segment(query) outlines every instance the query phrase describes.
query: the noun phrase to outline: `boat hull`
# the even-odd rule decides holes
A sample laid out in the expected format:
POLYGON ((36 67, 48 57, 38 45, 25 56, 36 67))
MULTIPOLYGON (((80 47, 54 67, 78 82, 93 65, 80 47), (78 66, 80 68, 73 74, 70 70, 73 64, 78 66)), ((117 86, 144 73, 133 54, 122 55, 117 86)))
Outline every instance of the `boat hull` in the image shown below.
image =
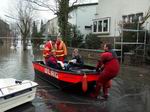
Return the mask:
POLYGON ((6 111, 15 107, 31 101, 35 98, 36 91, 36 87, 32 87, 34 88, 28 88, 30 89, 23 90, 19 92, 8 95, 10 96, 5 96, 0 98, 0 112, 2 112, 6 111))
POLYGON ((35 73, 35 75, 38 79, 38 77, 50 83, 60 89, 64 90, 68 89, 66 90, 76 90, 81 91, 84 89, 82 88, 83 82, 83 76, 86 75, 87 80, 86 82, 88 87, 86 88, 88 88, 87 92, 91 90, 95 84, 98 77, 98 73, 95 72, 83 73, 76 72, 75 74, 74 72, 62 71, 56 70, 52 68, 46 66, 38 62, 33 62, 34 69, 35 73))

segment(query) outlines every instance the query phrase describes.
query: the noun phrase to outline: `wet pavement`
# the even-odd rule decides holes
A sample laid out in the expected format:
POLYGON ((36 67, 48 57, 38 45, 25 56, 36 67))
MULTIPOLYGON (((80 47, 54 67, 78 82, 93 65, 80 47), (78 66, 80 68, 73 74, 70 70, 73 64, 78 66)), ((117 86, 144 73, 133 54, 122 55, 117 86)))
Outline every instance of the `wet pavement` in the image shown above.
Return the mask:
POLYGON ((110 96, 108 100, 109 101, 102 101, 90 99, 90 98, 81 94, 77 94, 63 91, 59 89, 58 89, 46 82, 40 79, 34 75, 34 71, 32 65, 32 61, 35 60, 40 60, 42 59, 37 50, 33 52, 30 50, 23 52, 21 50, 17 49, 16 50, 12 49, 8 49, 1 47, 0 50, 0 78, 4 78, 11 77, 16 78, 22 80, 27 79, 36 81, 39 85, 37 91, 36 97, 32 102, 24 104, 8 111, 6 112, 150 112, 150 106, 149 108, 150 102, 150 66, 146 65, 141 67, 137 66, 129 66, 123 65, 121 66, 121 70, 118 77, 113 80, 113 84, 111 89, 110 92, 110 96))

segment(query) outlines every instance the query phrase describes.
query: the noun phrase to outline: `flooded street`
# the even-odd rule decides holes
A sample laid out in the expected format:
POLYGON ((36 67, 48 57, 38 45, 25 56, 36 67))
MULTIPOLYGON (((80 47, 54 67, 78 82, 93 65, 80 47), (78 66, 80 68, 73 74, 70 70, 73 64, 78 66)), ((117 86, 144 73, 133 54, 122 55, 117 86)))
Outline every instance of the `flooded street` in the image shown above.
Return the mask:
POLYGON ((108 100, 109 101, 103 101, 93 100, 87 97, 80 94, 76 94, 62 91, 61 90, 56 88, 48 83, 42 80, 35 76, 32 64, 33 59, 34 60, 42 60, 42 57, 38 50, 33 52, 31 51, 33 50, 28 50, 24 52, 19 48, 15 49, 10 49, 10 47, 6 47, 2 46, 0 48, 0 78, 14 78, 22 80, 31 80, 36 81, 39 85, 37 91, 36 97, 32 102, 24 104, 8 111, 6 112, 150 112, 150 106, 149 108, 150 102, 150 68, 149 66, 139 67, 134 67, 122 65, 121 69, 120 74, 118 77, 113 80, 113 85, 110 91, 110 96, 108 100))

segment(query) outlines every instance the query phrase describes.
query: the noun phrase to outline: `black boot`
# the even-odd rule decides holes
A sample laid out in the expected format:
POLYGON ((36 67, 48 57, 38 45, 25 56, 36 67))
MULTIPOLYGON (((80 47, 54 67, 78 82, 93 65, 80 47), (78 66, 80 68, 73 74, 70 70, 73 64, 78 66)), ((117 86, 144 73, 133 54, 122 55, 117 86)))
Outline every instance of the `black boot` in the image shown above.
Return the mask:
POLYGON ((102 87, 100 83, 97 83, 95 89, 94 87, 94 91, 90 94, 91 99, 92 98, 98 99, 97 98, 100 92, 101 88, 102 87))

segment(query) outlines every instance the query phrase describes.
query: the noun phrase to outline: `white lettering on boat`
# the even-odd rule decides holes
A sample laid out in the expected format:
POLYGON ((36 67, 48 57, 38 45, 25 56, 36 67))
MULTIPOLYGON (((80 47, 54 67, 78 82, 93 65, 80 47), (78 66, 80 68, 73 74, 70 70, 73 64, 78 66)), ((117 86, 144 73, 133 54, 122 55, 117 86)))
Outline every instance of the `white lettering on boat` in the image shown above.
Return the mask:
POLYGON ((45 67, 45 71, 44 72, 49 75, 58 79, 58 73, 54 71, 50 70, 46 68, 45 67))

